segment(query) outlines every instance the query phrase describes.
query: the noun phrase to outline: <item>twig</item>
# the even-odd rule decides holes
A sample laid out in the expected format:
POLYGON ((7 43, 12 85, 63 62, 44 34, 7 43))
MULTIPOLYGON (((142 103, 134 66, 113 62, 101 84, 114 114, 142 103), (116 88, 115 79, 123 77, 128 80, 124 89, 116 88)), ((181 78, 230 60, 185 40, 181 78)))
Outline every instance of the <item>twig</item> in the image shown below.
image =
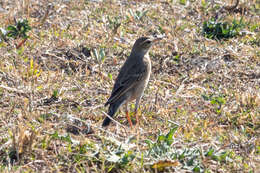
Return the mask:
POLYGON ((229 12, 234 10, 238 5, 239 4, 239 0, 236 0, 236 3, 232 6, 233 5, 229 6, 224 6, 223 8, 228 11, 229 11, 229 12))
POLYGON ((48 5, 45 13, 43 17, 40 22, 40 26, 42 26, 46 20, 49 15, 50 9, 51 9, 51 5, 48 5))
POLYGON ((18 49, 25 43, 28 38, 24 38, 17 46, 16 44, 16 49, 18 49))
POLYGON ((123 127, 125 130, 125 126, 121 125, 120 123, 115 120, 110 116, 106 113, 102 111, 102 113, 106 115, 108 117, 114 122, 121 127, 123 127))
POLYGON ((19 90, 15 88, 8 87, 3 85, 0 85, 0 88, 6 89, 6 90, 17 93, 22 94, 27 97, 30 97, 28 96, 29 92, 21 90, 19 90))
POLYGON ((178 96, 180 92, 184 89, 185 85, 184 83, 189 79, 187 78, 185 78, 182 82, 180 86, 177 90, 175 95, 178 96))

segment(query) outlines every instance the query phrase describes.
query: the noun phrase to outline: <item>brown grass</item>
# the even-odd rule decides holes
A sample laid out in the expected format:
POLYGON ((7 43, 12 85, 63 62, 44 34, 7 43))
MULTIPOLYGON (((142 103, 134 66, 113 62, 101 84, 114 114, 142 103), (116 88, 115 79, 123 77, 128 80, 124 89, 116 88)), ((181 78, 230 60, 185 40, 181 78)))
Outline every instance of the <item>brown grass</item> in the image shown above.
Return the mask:
POLYGON ((222 17, 227 21, 238 20, 242 17, 246 25, 239 36, 228 40, 218 41, 207 39, 201 35, 202 22, 214 15, 223 4, 230 5, 225 1, 219 1, 215 4, 211 4, 206 1, 145 1, 89 1, 85 0, 61 1, 27 0, 17 1, 1 1, 0 5, 5 11, 0 13, 0 28, 5 28, 9 25, 14 25, 13 19, 28 19, 32 29, 29 33, 29 38, 18 50, 15 46, 23 40, 11 39, 0 43, 0 172, 120 172, 153 172, 162 171, 175 172, 196 171, 195 166, 199 167, 201 172, 258 172, 260 159, 260 142, 259 138, 260 116, 260 57, 259 38, 260 22, 259 15, 260 8, 258 0, 242 0, 235 11, 222 13, 222 17), (107 109, 103 106, 113 86, 113 82, 133 43, 139 36, 165 34, 165 38, 150 51, 150 56, 153 62, 153 73, 140 106, 141 121, 140 128, 131 130, 122 110, 115 118, 121 125, 114 123, 106 129, 100 128, 107 109), (178 127, 173 137, 173 143, 158 157, 148 153, 153 150, 146 145, 145 139, 155 141, 159 134, 166 134, 175 126, 178 127), (194 161, 191 165, 179 156, 184 150, 197 152, 185 157, 185 159, 194 157, 194 161), (210 148, 214 148, 214 155, 224 157, 217 159, 205 154, 210 148), (93 54, 103 49, 105 55, 104 59, 100 59, 93 54), (229 153, 225 158, 223 152, 229 153), (142 16, 137 14, 146 11, 142 16))

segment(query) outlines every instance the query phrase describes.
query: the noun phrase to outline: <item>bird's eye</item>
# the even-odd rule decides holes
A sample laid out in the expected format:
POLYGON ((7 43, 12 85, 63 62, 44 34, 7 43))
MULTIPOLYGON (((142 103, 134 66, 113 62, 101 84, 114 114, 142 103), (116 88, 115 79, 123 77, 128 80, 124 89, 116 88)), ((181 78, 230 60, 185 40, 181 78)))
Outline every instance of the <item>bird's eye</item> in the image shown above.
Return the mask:
POLYGON ((147 43, 145 44, 151 44, 151 41, 149 40, 145 42, 147 43))

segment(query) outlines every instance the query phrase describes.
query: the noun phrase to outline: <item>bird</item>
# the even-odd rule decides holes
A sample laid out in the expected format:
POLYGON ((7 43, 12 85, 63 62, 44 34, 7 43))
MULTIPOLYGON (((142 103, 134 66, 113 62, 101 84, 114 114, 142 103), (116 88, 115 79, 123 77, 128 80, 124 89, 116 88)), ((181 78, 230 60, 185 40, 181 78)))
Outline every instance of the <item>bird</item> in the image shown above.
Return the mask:
POLYGON ((135 99, 135 111, 136 121, 138 125, 139 123, 137 112, 139 104, 149 80, 151 72, 151 61, 148 52, 152 45, 162 39, 157 37, 139 37, 135 42, 132 49, 130 54, 121 68, 117 77, 114 84, 111 94, 109 98, 105 104, 105 107, 109 105, 108 112, 108 116, 106 116, 102 124, 102 127, 105 127, 109 125, 111 121, 111 117, 113 117, 121 105, 125 105, 126 116, 131 127, 134 127, 128 113, 128 103, 135 99))

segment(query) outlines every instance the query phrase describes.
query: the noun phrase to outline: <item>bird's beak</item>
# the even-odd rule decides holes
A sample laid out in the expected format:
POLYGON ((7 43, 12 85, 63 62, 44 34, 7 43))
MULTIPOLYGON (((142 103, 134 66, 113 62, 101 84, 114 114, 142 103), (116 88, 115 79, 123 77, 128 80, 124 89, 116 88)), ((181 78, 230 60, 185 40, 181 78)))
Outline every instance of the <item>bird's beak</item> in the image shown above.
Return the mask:
POLYGON ((153 43, 156 43, 164 38, 163 36, 156 36, 158 37, 154 37, 152 40, 153 43))
POLYGON ((154 38, 152 42, 155 43, 163 39, 161 38, 155 38, 155 40, 154 38))

